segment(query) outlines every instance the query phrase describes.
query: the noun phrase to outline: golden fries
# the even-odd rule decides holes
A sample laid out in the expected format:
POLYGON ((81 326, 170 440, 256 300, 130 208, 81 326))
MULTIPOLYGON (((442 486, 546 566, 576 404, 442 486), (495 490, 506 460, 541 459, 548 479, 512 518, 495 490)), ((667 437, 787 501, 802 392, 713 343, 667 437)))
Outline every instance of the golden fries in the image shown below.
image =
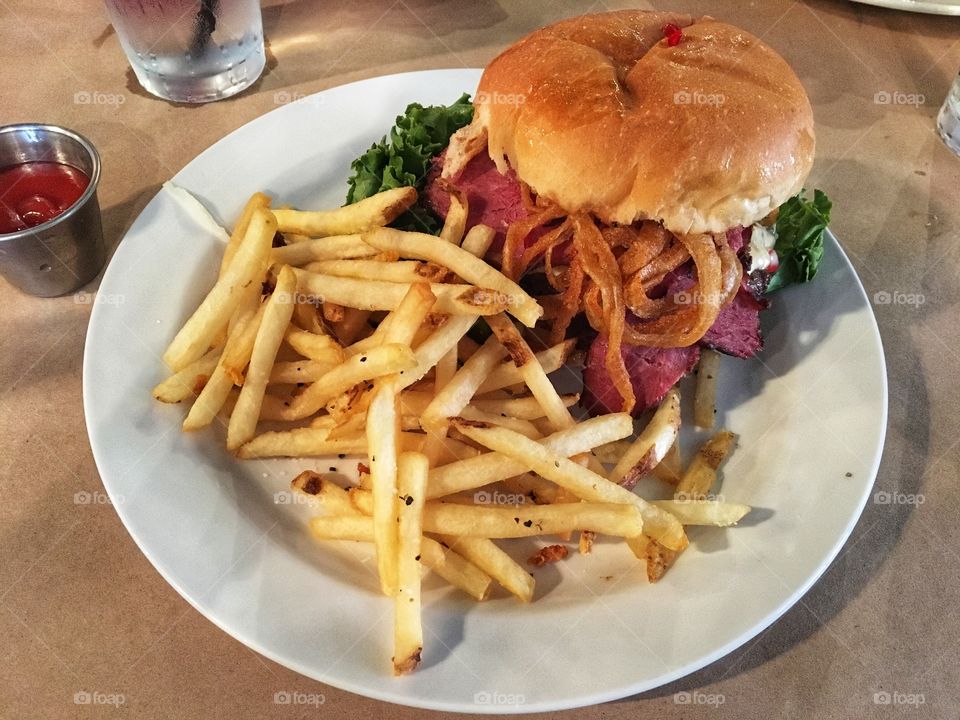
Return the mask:
POLYGON ((716 396, 717 380, 720 362, 720 354, 714 350, 702 349, 697 370, 697 380, 694 401, 694 425, 703 428, 710 428, 714 426, 716 410, 716 396))
POLYGON ((463 240, 461 247, 466 251, 479 258, 483 258, 486 254, 493 242, 496 236, 494 229, 485 225, 479 224, 470 228, 463 240))
POLYGON ((435 264, 417 261, 399 261, 389 263, 371 259, 356 259, 352 260, 338 259, 312 262, 303 269, 308 272, 343 277, 383 281, 399 283, 440 282, 446 274, 447 270, 435 264))
MULTIPOLYGON (((398 283, 375 280, 366 280, 307 272, 296 268, 300 292, 309 297, 314 297, 324 302, 354 307, 365 310, 395 310, 408 290, 412 283, 398 283)), ((499 313, 507 307, 506 297, 484 288, 471 285, 434 283, 429 287, 436 296, 435 312, 459 315, 485 315, 499 313)))
POLYGON ((365 453, 367 449, 366 437, 341 438, 333 440, 329 440, 330 428, 307 427, 294 429, 289 431, 270 431, 255 437, 240 447, 237 452, 237 456, 242 459, 248 459, 268 457, 315 457, 365 453))
POLYGON ((403 187, 382 192, 355 203, 334 210, 313 212, 287 209, 277 209, 275 213, 280 231, 316 237, 360 233, 373 228, 383 226, 393 221, 416 202, 417 192, 413 187, 403 187))
POLYGON ((271 198, 263 193, 257 192, 249 199, 230 237, 221 262, 219 275, 222 277, 225 273, 242 241, 245 236, 254 212, 258 209, 270 208, 271 198))
MULTIPOLYGON (((494 452, 431 469, 428 486, 428 500, 497 482, 522 473, 529 469, 527 462, 513 459, 504 454, 494 452)), ((551 452, 567 457, 590 451, 595 446, 628 436, 633 432, 632 418, 626 413, 616 413, 592 418, 565 430, 556 432, 540 441, 544 448, 551 452)))
MULTIPOLYGON (((495 338, 491 337, 478 352, 471 357, 435 395, 433 399, 424 410, 422 416, 422 426, 430 432, 445 433, 448 418, 455 416, 465 408, 485 378, 497 363, 506 355, 506 351, 495 338)), ((456 369, 456 355, 452 349, 446 356, 451 358, 456 369)))
POLYGON ((152 396, 159 401, 167 403, 178 403, 195 395, 199 395, 209 378, 217 366, 222 350, 218 348, 214 348, 201 358, 191 363, 153 388, 152 396))
POLYGON ((382 251, 393 251, 404 257, 416 258, 431 261, 448 268, 462 279, 481 288, 488 288, 491 295, 500 295, 511 313, 528 327, 532 327, 542 315, 542 308, 518 285, 482 260, 456 245, 430 235, 398 231, 387 228, 379 228, 363 235, 364 241, 382 251))
POLYGON ((468 201, 465 193, 454 190, 450 192, 450 205, 439 237, 443 240, 460 246, 465 231, 468 213, 468 201))
POLYGON ((746 505, 708 500, 670 500, 666 501, 651 501, 654 505, 668 512, 679 520, 683 525, 707 525, 725 527, 737 524, 752 508, 746 505))
POLYGON ((374 536, 376 545, 378 569, 383 592, 388 595, 395 595, 397 587, 397 489, 399 420, 397 410, 397 388, 395 380, 388 380, 380 383, 375 391, 368 410, 366 432, 369 452, 373 499, 374 536))
POLYGON ((680 427, 680 397, 677 389, 671 389, 653 417, 631 446, 624 453, 610 474, 610 480, 630 489, 649 472, 661 462, 669 449, 675 443, 680 427))
MULTIPOLYGON (((519 369, 510 359, 494 370, 477 391, 477 395, 483 395, 524 382, 519 369)), ((534 358, 546 374, 556 371, 563 366, 576 344, 576 340, 569 340, 535 354, 534 358)))
POLYGON ((675 492, 675 496, 680 499, 698 499, 707 495, 716 481, 716 471, 732 448, 736 438, 734 434, 726 430, 720 430, 700 448, 689 466, 680 479, 675 492))
POLYGON ((531 602, 535 588, 535 579, 491 540, 485 538, 450 535, 439 535, 440 539, 451 549, 470 561, 523 602, 531 602))
MULTIPOLYGON (((421 562, 446 581, 462 590, 478 601, 485 600, 489 595, 492 579, 478 567, 457 553, 428 537, 423 536, 421 551, 421 562)), ((305 471, 291 481, 292 489, 316 498, 331 515, 364 517, 353 505, 346 490, 312 471, 305 471)), ((373 522, 366 517, 366 522, 361 529, 353 526, 354 535, 340 538, 373 543, 373 522)), ((340 526, 340 531, 347 531, 349 527, 340 526)))
POLYGON ((620 537, 631 537, 642 533, 643 519, 637 506, 619 503, 569 503, 545 505, 525 505, 513 507, 479 506, 429 502, 424 509, 424 528, 426 532, 481 538, 514 538, 556 534, 574 530, 593 530, 602 534, 620 537))
MULTIPOLYGON (((735 526, 751 509, 745 505, 705 499, 736 437, 723 429, 702 446, 685 472, 679 458, 680 401, 676 388, 669 392, 647 425, 634 438, 634 419, 621 412, 576 421, 569 409, 580 396, 559 394, 547 375, 564 367, 577 342, 572 338, 534 354, 526 338, 542 338, 542 328, 523 332, 506 313, 532 328, 545 313, 535 299, 483 259, 497 233, 483 224, 467 229, 467 198, 455 192, 440 237, 384 227, 417 200, 414 188, 398 188, 342 208, 313 212, 270 207, 272 199, 260 192, 250 198, 234 228, 213 287, 168 347, 163 359, 174 373, 153 387, 154 398, 170 403, 194 400, 182 428, 196 431, 221 418, 227 425, 226 445, 239 458, 360 456, 358 486, 347 489, 309 469, 292 479, 290 489, 311 499, 319 515, 309 520, 314 538, 370 543, 381 588, 394 606, 394 675, 410 673, 420 664, 424 641, 421 614, 421 564, 478 601, 488 597, 494 582, 524 603, 534 600, 536 579, 494 540, 552 535, 577 544, 581 554, 600 553, 596 534, 620 539, 644 565, 650 582, 658 581, 688 545, 684 525, 735 526), (647 502, 630 490, 650 472, 677 486, 673 500, 647 502), (481 345, 466 335, 482 316, 493 333, 481 345), (278 230, 287 244, 272 248, 278 230)), ((695 401, 696 423, 713 422, 717 355, 703 351, 695 401)), ((551 545, 527 560, 536 566, 568 555, 568 545, 551 545)))
MULTIPOLYGON (((686 546, 687 540, 680 523, 671 515, 651 505, 633 493, 586 468, 549 450, 540 444, 506 428, 494 427, 455 418, 451 423, 466 436, 491 449, 516 460, 543 477, 552 481, 586 501, 602 503, 623 503, 634 506, 642 512, 644 531, 671 549, 681 549, 686 546)), ((590 526, 570 528, 591 530, 602 533, 602 529, 590 526)))
POLYGON ((399 517, 398 529, 397 590, 394 604, 395 610, 395 635, 393 664, 395 676, 413 672, 420 663, 423 644, 423 636, 420 613, 421 599, 421 587, 420 568, 423 528, 423 515, 428 466, 427 457, 421 454, 408 452, 400 455, 398 463, 399 517))
POLYGON ((230 417, 227 438, 227 448, 234 451, 254 436, 264 394, 276 356, 293 312, 296 280, 291 269, 285 266, 280 272, 276 287, 269 299, 255 339, 248 370, 237 402, 230 417))
POLYGON ((345 357, 344 349, 336 340, 328 335, 310 332, 291 325, 287 330, 284 338, 291 348, 304 357, 313 360, 333 365, 341 363, 345 357))
POLYGON ((310 239, 277 248, 271 249, 270 260, 272 264, 285 264, 294 267, 301 267, 318 262, 337 260, 346 260, 368 258, 377 255, 379 251, 363 242, 359 234, 310 239))
POLYGON ((164 361, 176 373, 205 354, 213 342, 214 337, 226 327, 234 310, 234 306, 244 289, 255 283, 265 274, 267 258, 277 226, 273 215, 267 210, 257 209, 253 214, 246 234, 229 266, 195 312, 177 334, 164 354, 164 361))
POLYGON ((373 349, 366 354, 353 356, 318 379, 292 401, 285 419, 295 420, 305 418, 317 412, 330 400, 360 383, 378 377, 406 371, 416 367, 416 358, 409 346, 400 344, 387 344, 373 349))

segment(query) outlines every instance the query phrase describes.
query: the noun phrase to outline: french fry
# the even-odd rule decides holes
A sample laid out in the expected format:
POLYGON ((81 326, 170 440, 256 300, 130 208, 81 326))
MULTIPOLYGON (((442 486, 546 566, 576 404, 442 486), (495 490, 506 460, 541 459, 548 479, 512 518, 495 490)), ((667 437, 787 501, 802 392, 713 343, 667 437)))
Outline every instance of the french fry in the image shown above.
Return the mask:
POLYGON ((736 438, 734 434, 726 430, 720 430, 700 447, 690 464, 677 485, 675 493, 675 498, 689 500, 702 498, 707 495, 716 481, 716 472, 732 448, 736 438))
POLYGON ((329 260, 313 262, 304 267, 304 271, 335 276, 400 283, 441 282, 447 273, 446 269, 432 263, 417 261, 405 261, 385 262, 373 259, 355 259, 353 260, 329 260))
MULTIPOLYGON (((346 515, 359 514, 350 501, 347 491, 318 473, 309 470, 305 470, 296 476, 291 482, 291 490, 316 498, 330 515, 346 515)), ((371 542, 372 540, 372 525, 371 527, 371 542)))
POLYGON ((702 349, 697 372, 697 379, 694 400, 694 425, 703 428, 712 428, 715 423, 717 378, 719 372, 720 356, 718 352, 708 349, 702 349))
POLYGON ((272 199, 261 192, 256 192, 250 198, 246 204, 237 223, 234 228, 224 252, 220 267, 219 276, 224 275, 239 247, 247 231, 254 212, 259 208, 268 209, 272 199))
POLYGON ((325 334, 318 334, 301 329, 292 324, 287 330, 284 339, 297 353, 308 359, 333 365, 341 363, 345 358, 345 353, 341 345, 333 338, 325 334))
POLYGON ((581 531, 578 540, 578 552, 583 555, 589 554, 592 552, 592 548, 596 535, 593 531, 581 531))
POLYGON ((470 228, 463 240, 461 247, 466 251, 479 258, 483 258, 486 255, 496 236, 495 230, 487 225, 477 224, 470 228))
POLYGON ((302 267, 312 263, 334 260, 347 260, 369 258, 377 255, 379 251, 363 242, 359 234, 351 234, 332 237, 310 239, 281 247, 272 249, 270 256, 271 264, 285 264, 294 267, 302 267))
POLYGON ((654 583, 660 580, 666 572, 675 562, 681 551, 676 551, 665 547, 655 540, 651 540, 646 544, 644 553, 646 562, 648 582, 654 583))
MULTIPOLYGON (((435 466, 442 466, 455 462, 479 456, 482 452, 473 446, 453 438, 446 437, 436 446, 437 455, 433 460, 435 466)), ((403 431, 401 439, 403 450, 413 450, 426 453, 427 435, 403 431)))
POLYGON ((530 473, 525 473, 504 479, 501 484, 509 492, 527 497, 537 504, 548 504, 566 502, 567 492, 550 482, 530 473))
MULTIPOLYGON (((489 399, 475 398, 469 402, 471 406, 485 413, 504 415, 508 417, 524 420, 533 421, 544 417, 544 410, 534 396, 499 399, 489 399)), ((562 402, 568 407, 575 405, 580 399, 579 394, 561 395, 562 402)))
POLYGON ((421 556, 421 562, 449 583, 462 590, 478 601, 488 599, 493 579, 478 566, 455 551, 442 545, 430 537, 424 536, 422 540, 421 556))
POLYGON ((235 450, 254 437, 264 394, 276 356, 293 313, 296 279, 291 270, 285 266, 280 272, 275 289, 267 302, 263 317, 257 332, 248 368, 241 392, 230 418, 227 435, 227 449, 235 450))
POLYGON ((364 435, 365 431, 366 413, 358 413, 352 415, 344 416, 340 423, 332 428, 327 438, 329 440, 333 440, 360 435, 364 435))
POLYGON ((450 203, 439 238, 445 241, 459 246, 464 237, 469 207, 466 194, 456 190, 451 187, 450 203))
MULTIPOLYGON (((472 356, 453 376, 450 381, 442 385, 438 382, 439 390, 422 414, 422 424, 429 432, 445 434, 448 419, 459 414, 469 403, 478 388, 489 373, 507 353, 495 337, 491 336, 479 351, 472 356)), ((450 350, 446 356, 452 358, 453 369, 456 369, 456 357, 455 350, 450 350)))
POLYGON ((271 371, 268 383, 273 384, 292 384, 313 382, 321 378, 334 368, 336 364, 315 360, 304 360, 300 361, 288 361, 276 362, 271 371))
MULTIPOLYGON (((524 382, 519 370, 512 360, 508 360, 493 371, 477 391, 477 395, 483 395, 524 382)), ((536 361, 543 369, 545 373, 554 372, 563 366, 576 344, 573 338, 535 354, 536 361)))
POLYGON ((502 296, 507 305, 507 310, 528 327, 533 327, 542 314, 542 309, 520 286, 482 260, 456 245, 431 235, 407 232, 386 228, 379 228, 363 235, 364 241, 383 251, 397 252, 401 257, 415 258, 433 262, 448 268, 465 281, 481 288, 489 288, 489 294, 502 296))
POLYGON ((684 525, 706 525, 724 527, 735 525, 751 510, 750 506, 740 504, 708 500, 666 500, 662 501, 652 501, 654 505, 672 514, 684 525))
POLYGON ((206 353, 203 357, 191 363, 180 371, 167 378, 153 388, 152 394, 155 399, 165 403, 178 403, 198 395, 217 366, 223 348, 214 348, 206 353))
POLYGON ((411 285, 397 309, 386 316, 370 336, 347 347, 345 352, 349 356, 363 353, 386 342, 399 342, 409 345, 413 345, 413 340, 422 326, 436 299, 426 282, 418 282, 411 285))
POLYGON ((392 378, 378 383, 368 408, 366 433, 372 489, 374 530, 378 570, 382 590, 388 597, 396 594, 398 585, 397 484, 400 431, 397 404, 398 391, 397 384, 392 378))
POLYGON ((303 211, 288 209, 280 209, 276 210, 278 226, 281 232, 290 232, 315 237, 320 237, 358 233, 389 224, 417 201, 417 191, 411 187, 402 187, 384 191, 352 204, 328 211, 303 211))
POLYGON ((389 344, 371 349, 368 353, 351 357, 306 388, 304 392, 294 398, 282 419, 293 420, 306 418, 320 410, 328 401, 345 392, 359 383, 378 377, 414 369, 417 365, 415 356, 408 346, 397 344, 389 344))
POLYGON ((362 436, 329 440, 330 428, 318 427, 308 427, 282 431, 270 431, 260 434, 244 444, 237 450, 237 456, 242 459, 273 457, 317 457, 344 454, 359 454, 367 451, 367 439, 362 436))
POLYGON ((224 275, 218 279, 211 291, 177 334, 164 354, 164 361, 175 373, 206 354, 215 336, 227 326, 239 296, 252 283, 259 283, 266 270, 266 262, 276 227, 276 221, 268 210, 257 209, 253 214, 246 234, 224 275))
POLYGON ((458 315, 450 317, 441 327, 431 333, 428 338, 418 345, 414 354, 416 359, 416 366, 411 370, 405 372, 401 379, 400 385, 401 389, 407 388, 422 379, 440 360, 444 355, 456 348, 459 339, 467 333, 477 318, 477 315, 458 315))
POLYGON ((639 507, 620 503, 568 503, 545 505, 528 505, 515 507, 473 506, 428 501, 424 509, 424 530, 428 532, 469 537, 496 538, 513 538, 555 534, 575 530, 590 530, 617 537, 630 537, 642 533, 643 522, 639 507))
MULTIPOLYGON (((421 562, 446 581, 480 601, 489 597, 491 578, 478 567, 457 553, 429 537, 422 537, 421 562)), ((333 482, 312 471, 303 471, 291 483, 292 489, 316 498, 331 516, 361 516, 367 521, 360 527, 354 525, 352 535, 338 538, 373 543, 373 523, 370 517, 362 514, 351 502, 348 492, 333 482)), ((341 526, 340 530, 349 530, 351 526, 341 526)))
MULTIPOLYGON (((486 447, 521 462, 524 466, 587 501, 601 503, 622 503, 634 506, 642 513, 643 531, 671 549, 683 549, 687 544, 687 539, 679 522, 668 513, 648 503, 638 496, 575 462, 550 451, 543 445, 505 428, 488 426, 455 418, 451 423, 463 434, 486 447)), ((587 529, 602 533, 602 529, 588 526, 568 529, 587 529)))
POLYGON ((537 360, 529 346, 509 319, 502 315, 495 315, 485 320, 501 343, 507 350, 514 365, 525 383, 539 403, 554 430, 559 430, 574 426, 575 420, 547 376, 545 370, 537 360))
POLYGON ((313 517, 309 522, 310 531, 316 539, 325 540, 348 540, 362 542, 373 542, 374 536, 374 523, 370 518, 360 514, 338 515, 313 517))
MULTIPOLYGON (((530 468, 524 461, 511 458, 504 454, 495 452, 456 462, 431 470, 428 485, 428 500, 497 482, 525 472, 530 468)), ((595 446, 628 436, 633 432, 632 418, 626 413, 614 413, 588 419, 568 429, 556 432, 539 442, 549 452, 568 457, 589 451, 595 446)))
POLYGON ((483 422, 508 428, 534 440, 539 440, 543 435, 531 421, 511 417, 500 414, 487 413, 471 405, 466 407, 459 413, 459 417, 473 421, 483 422))
POLYGON ((409 674, 420 664, 423 645, 423 635, 421 619, 421 585, 420 566, 423 530, 423 514, 428 466, 427 457, 421 454, 407 452, 400 455, 398 461, 399 518, 398 529, 397 590, 395 597, 394 648, 393 666, 395 675, 409 674))
POLYGON ((680 397, 677 389, 671 389, 647 425, 623 455, 610 474, 609 479, 628 489, 632 488, 663 459, 670 447, 675 443, 680 427, 680 397))
POLYGON ((386 343, 396 343, 411 345, 418 329, 424 321, 436 299, 428 283, 419 282, 411 285, 396 310, 383 321, 386 325, 382 340, 386 343))
POLYGON ((656 477, 662 481, 671 484, 676 485, 679 481, 682 474, 682 463, 680 455, 680 440, 678 435, 673 444, 658 465, 654 467, 653 472, 656 477))
POLYGON ((535 579, 491 540, 485 538, 448 535, 439 535, 440 540, 452 550, 458 553, 475 565, 523 602, 530 602, 533 598, 535 587, 535 579))
MULTIPOLYGON (((410 283, 396 283, 373 280, 364 280, 312 273, 296 268, 300 291, 310 297, 322 298, 326 303, 330 302, 365 310, 395 310, 411 285, 410 283)), ((429 287, 436 297, 435 312, 471 316, 493 314, 503 311, 507 306, 506 298, 487 289, 471 285, 434 283, 429 287)))
POLYGON ((249 293, 236 308, 231 322, 234 326, 216 366, 212 374, 197 397, 182 425, 184 431, 198 430, 209 425, 221 410, 234 387, 243 382, 243 373, 249 361, 266 306, 259 303, 259 291, 249 293))

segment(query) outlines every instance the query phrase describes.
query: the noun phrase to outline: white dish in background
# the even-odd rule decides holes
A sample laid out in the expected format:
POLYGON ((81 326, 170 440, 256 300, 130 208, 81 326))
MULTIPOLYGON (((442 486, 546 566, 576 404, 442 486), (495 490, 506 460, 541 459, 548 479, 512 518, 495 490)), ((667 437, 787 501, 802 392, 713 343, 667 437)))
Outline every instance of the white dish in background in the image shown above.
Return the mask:
MULTIPOLYGON (((167 373, 159 356, 212 283, 223 245, 193 222, 171 196, 162 191, 150 202, 128 232, 105 274, 90 322, 84 362, 84 398, 88 431, 100 474, 121 518, 142 551, 178 592, 219 627, 269 658, 323 682, 381 700, 434 709, 499 713, 545 711, 613 700, 665 684, 721 657, 756 635, 795 603, 824 571, 848 537, 870 493, 880 457, 886 421, 886 374, 877 326, 862 286, 833 237, 828 237, 821 272, 811 284, 782 291, 764 317, 767 347, 758 361, 723 360, 719 400, 722 423, 741 435, 740 446, 725 469, 722 495, 757 508, 737 529, 693 528, 690 548, 659 584, 647 585, 644 569, 622 544, 600 542, 593 553, 537 570, 537 601, 524 606, 502 593, 481 605, 429 579, 424 600, 425 646, 423 666, 410 677, 391 677, 392 602, 380 594, 364 546, 315 543, 305 529, 309 506, 274 501, 303 467, 349 469, 349 461, 237 461, 224 450, 222 428, 188 436, 178 429, 186 409, 154 402, 148 390, 167 373)), ((280 108, 245 125, 198 156, 172 180, 201 198, 219 217, 233 222, 250 193, 263 189, 283 203, 320 208, 342 204, 350 161, 383 135, 408 102, 447 103, 476 88, 480 70, 441 70, 377 78, 339 87, 280 108)), ((521 544, 520 559, 534 546, 521 544)))
POLYGON ((937 2, 933 2, 926 0, 852 0, 858 3, 899 10, 929 14, 952 15, 960 15, 960 0, 941 0, 937 2))

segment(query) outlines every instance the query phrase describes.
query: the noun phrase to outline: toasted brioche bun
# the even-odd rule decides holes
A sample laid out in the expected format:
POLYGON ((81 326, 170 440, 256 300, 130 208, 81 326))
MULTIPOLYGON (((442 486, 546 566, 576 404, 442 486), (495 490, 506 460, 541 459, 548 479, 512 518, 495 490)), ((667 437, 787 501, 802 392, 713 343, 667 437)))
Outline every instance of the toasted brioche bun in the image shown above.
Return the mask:
POLYGON ((486 131, 488 152, 502 173, 509 167, 534 190, 569 212, 589 212, 605 222, 628 224, 640 219, 656 219, 674 233, 720 232, 734 226, 754 224, 800 190, 812 166, 815 142, 812 111, 806 92, 791 68, 777 53, 747 32, 711 19, 641 11, 621 11, 577 17, 543 28, 522 39, 488 64, 476 94, 476 122, 486 131), (683 27, 682 41, 671 48, 662 34, 666 22, 683 27))

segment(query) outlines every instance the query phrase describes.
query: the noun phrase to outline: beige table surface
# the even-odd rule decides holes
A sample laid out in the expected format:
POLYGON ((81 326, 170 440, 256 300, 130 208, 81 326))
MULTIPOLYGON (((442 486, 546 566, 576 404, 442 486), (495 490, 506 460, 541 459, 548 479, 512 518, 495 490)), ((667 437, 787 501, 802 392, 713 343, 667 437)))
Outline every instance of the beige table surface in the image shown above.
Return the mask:
MULTIPOLYGON (((918 495, 915 504, 870 503, 842 553, 814 588, 775 625, 742 648, 692 676, 641 696, 565 714, 585 718, 804 717, 866 718, 891 716, 960 717, 960 609, 957 602, 960 574, 960 436, 960 382, 960 165, 935 136, 933 118, 960 63, 960 19, 900 13, 846 2, 676 2, 671 7, 725 18, 765 38, 793 65, 811 95, 818 126, 818 156, 810 184, 826 189, 835 202, 834 226, 870 294, 918 293, 923 304, 874 304, 886 350, 891 391, 888 436, 876 489, 918 495), (719 706, 677 703, 679 692, 713 694, 723 699, 719 706), (877 92, 919 96, 917 105, 875 103, 877 92), (874 704, 879 692, 896 693, 890 706, 874 704)), ((309 680, 257 655, 206 621, 172 590, 138 551, 109 504, 76 505, 75 492, 104 493, 87 441, 81 399, 81 363, 90 305, 69 297, 53 300, 27 297, 0 282, 0 718, 116 716, 144 718, 351 717, 408 718, 437 715, 371 701, 309 680), (75 705, 74 694, 84 690, 123 695, 122 707, 75 705), (274 704, 277 691, 323 694, 320 708, 274 704)), ((263 9, 270 67, 260 82, 237 99, 198 107, 175 106, 145 95, 134 81, 100 3, 93 0, 0 0, 0 122, 46 121, 74 127, 95 141, 104 159, 100 194, 107 242, 113 247, 162 183, 207 146, 286 99, 363 78, 405 70, 483 65, 507 44, 549 20, 606 7, 605 3, 411 0, 270 3, 263 9)))

